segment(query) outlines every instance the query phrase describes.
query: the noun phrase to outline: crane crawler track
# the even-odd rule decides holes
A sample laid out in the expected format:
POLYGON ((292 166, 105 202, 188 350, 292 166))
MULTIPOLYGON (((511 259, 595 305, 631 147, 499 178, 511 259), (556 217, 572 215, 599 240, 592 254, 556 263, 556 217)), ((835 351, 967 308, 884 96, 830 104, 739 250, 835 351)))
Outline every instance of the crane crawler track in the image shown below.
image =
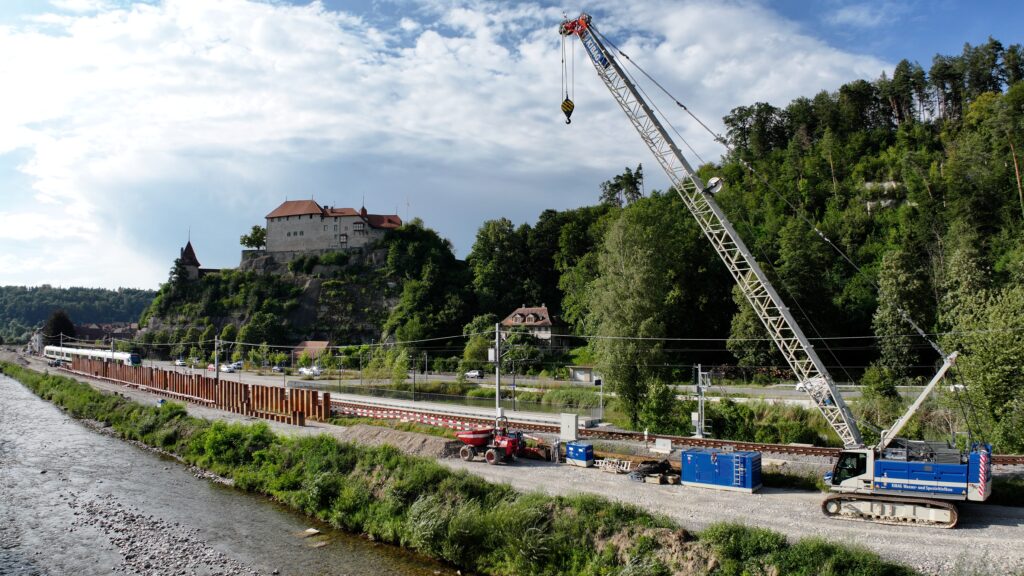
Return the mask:
POLYGON ((896 525, 905 525, 909 524, 942 528, 954 528, 958 520, 958 508, 953 502, 929 499, 903 498, 896 496, 833 493, 826 496, 821 505, 822 512, 826 517, 866 522, 896 525))

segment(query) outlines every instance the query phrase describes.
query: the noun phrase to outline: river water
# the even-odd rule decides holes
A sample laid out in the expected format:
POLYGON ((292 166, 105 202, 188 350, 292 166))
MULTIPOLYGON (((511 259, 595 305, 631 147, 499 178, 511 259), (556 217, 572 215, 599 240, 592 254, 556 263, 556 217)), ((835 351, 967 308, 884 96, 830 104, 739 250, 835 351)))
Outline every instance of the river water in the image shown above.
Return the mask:
POLYGON ((268 574, 378 576, 388 575, 421 576, 454 573, 454 569, 391 547, 333 530, 260 497, 194 477, 183 465, 123 441, 95 432, 36 396, 15 381, 0 374, 0 574, 24 575, 189 574, 268 574), (322 532, 310 537, 304 531, 312 527, 322 532))

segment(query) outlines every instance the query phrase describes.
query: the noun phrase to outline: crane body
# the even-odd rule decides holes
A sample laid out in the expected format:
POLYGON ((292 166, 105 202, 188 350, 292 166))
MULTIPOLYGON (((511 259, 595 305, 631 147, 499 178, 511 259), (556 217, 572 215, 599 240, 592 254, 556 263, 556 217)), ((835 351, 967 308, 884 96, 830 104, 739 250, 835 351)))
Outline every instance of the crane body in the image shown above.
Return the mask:
POLYGON ((885 432, 877 446, 865 447, 853 417, 819 356, 714 198, 723 183, 715 177, 705 184, 687 161, 645 99, 600 38, 588 13, 562 22, 558 33, 579 38, 598 74, 667 175, 671 183, 743 293, 810 399, 845 445, 831 474, 825 476, 832 492, 821 505, 825 515, 893 523, 918 523, 952 527, 957 522, 956 500, 984 501, 991 492, 991 445, 973 444, 968 454, 928 443, 899 440, 895 437, 956 359, 956 353, 952 353, 918 399, 889 431, 885 432))

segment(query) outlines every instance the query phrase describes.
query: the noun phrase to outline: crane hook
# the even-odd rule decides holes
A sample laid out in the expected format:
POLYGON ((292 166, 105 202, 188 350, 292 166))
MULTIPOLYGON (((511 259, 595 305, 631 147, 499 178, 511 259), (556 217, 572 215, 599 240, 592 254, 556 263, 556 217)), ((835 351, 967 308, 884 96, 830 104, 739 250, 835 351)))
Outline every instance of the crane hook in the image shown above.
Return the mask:
POLYGON ((567 97, 562 103, 561 108, 566 117, 566 125, 571 124, 571 116, 574 109, 574 104, 572 100, 567 97))

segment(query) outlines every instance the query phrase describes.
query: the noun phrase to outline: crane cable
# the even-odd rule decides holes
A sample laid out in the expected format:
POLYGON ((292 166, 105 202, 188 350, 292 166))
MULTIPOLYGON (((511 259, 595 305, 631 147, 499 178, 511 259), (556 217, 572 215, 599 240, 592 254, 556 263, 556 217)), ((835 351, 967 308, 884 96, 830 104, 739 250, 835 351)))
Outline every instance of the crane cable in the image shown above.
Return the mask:
MULTIPOLYGON (((859 273, 863 273, 862 269, 837 245, 828 237, 788 199, 746 160, 738 157, 735 159, 748 171, 754 175, 785 203, 795 214, 811 227, 814 232, 859 273)), ((735 153, 735 149, 723 135, 715 132, 686 106, 625 53, 602 34, 601 38, 667 96, 679 107, 684 111, 730 153, 735 153)), ((906 322, 944 359, 947 355, 941 347, 927 335, 902 307, 897 307, 897 311, 906 322)), ((875 287, 879 288, 878 282, 871 280, 875 287)), ((597 32, 592 26, 592 31, 597 32)))
MULTIPOLYGON (((711 132, 710 128, 689 110, 686 106, 673 96, 659 83, 630 58, 609 39, 591 26, 591 32, 599 35, 603 41, 613 48, 679 106, 683 108, 693 119, 709 132, 728 149, 728 143, 722 137, 711 132)), ((648 100, 651 106, 686 146, 703 164, 707 163, 689 142, 684 138, 643 88, 627 70, 623 69, 623 73, 627 75, 633 84, 648 100)), ((826 349, 849 380, 853 381, 852 376, 839 360, 836 354, 824 340, 820 331, 807 313, 794 297, 793 301, 813 331, 823 342, 826 349)), ((751 221, 746 221, 747 228, 752 231, 754 227, 751 221)), ((765 262, 769 262, 766 255, 762 251, 761 255, 765 262)), ((764 182, 767 186, 771 186, 768 182, 764 182)), ((795 210, 794 206, 789 206, 795 210)))
MULTIPOLYGON (((744 159, 735 154, 735 149, 723 135, 714 131, 685 105, 614 43, 595 28, 591 26, 591 32, 600 36, 603 42, 614 50, 678 106, 682 109, 717 142, 721 144, 744 168, 758 179, 789 207, 791 211, 805 222, 811 229, 858 273, 864 274, 863 270, 837 245, 827 236, 765 177, 744 159)), ((897 306, 897 312, 905 322, 943 358, 948 356, 937 342, 928 337, 927 333, 913 320, 908 311, 901 306, 897 306)), ((970 422, 971 418, 977 418, 972 401, 968 394, 966 409, 958 386, 954 385, 953 389, 955 398, 963 413, 969 436, 972 432, 970 422)), ((677 136, 681 137, 662 112, 652 103, 656 111, 667 122, 677 136)), ((960 380, 959 370, 953 369, 951 378, 955 383, 960 380)), ((684 143, 704 164, 704 160, 684 138, 684 143)), ((876 288, 880 289, 878 282, 874 279, 866 276, 876 288)), ((646 92, 633 80, 634 85, 646 96, 646 92)), ((805 312, 801 309, 806 319, 810 321, 805 312)), ((812 327, 817 331, 812 322, 812 327)), ((835 354, 830 351, 835 359, 835 354)))
POLYGON ((565 124, 571 124, 571 116, 574 109, 574 103, 570 96, 570 87, 574 98, 574 67, 575 63, 574 50, 575 44, 571 44, 571 51, 570 55, 571 67, 571 75, 566 62, 566 38, 563 34, 561 38, 561 70, 562 78, 560 95, 564 95, 564 100, 562 101, 561 108, 566 118, 565 124))

